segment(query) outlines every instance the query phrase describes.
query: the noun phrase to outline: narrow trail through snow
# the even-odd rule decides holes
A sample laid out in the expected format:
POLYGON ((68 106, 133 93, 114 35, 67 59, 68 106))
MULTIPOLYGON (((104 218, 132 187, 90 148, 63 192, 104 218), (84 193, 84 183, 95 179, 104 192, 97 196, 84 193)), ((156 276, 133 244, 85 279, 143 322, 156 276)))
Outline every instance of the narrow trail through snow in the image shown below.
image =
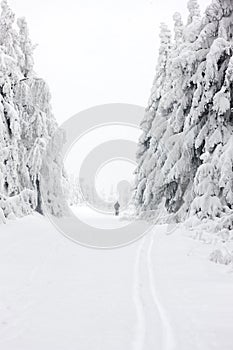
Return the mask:
MULTIPOLYGON (((98 250, 89 250, 74 244, 58 233, 45 218, 35 215, 1 227, 0 237, 1 241, 0 274, 2 285, 0 289, 0 308, 1 312, 0 323, 1 346, 8 350, 19 348, 39 350, 43 346, 47 350, 52 348, 71 349, 89 350, 93 349, 104 350, 132 350, 174 350, 174 342, 172 330, 167 316, 158 296, 156 285, 156 268, 153 258, 158 245, 158 237, 151 232, 142 239, 122 249, 102 252, 98 250)), ((95 225, 107 227, 120 227, 122 223, 119 218, 101 215, 91 216, 89 211, 82 209, 81 213, 85 219, 95 225)))
POLYGON ((135 304, 137 312, 137 332, 135 337, 133 350, 150 350, 154 349, 169 350, 175 350, 175 343, 172 329, 168 318, 159 298, 156 287, 154 268, 152 258, 153 251, 153 246, 155 242, 153 233, 150 233, 142 239, 139 243, 135 264, 135 273, 134 296, 135 304))
POLYGON ((175 339, 168 315, 160 300, 156 286, 155 276, 152 259, 153 250, 154 238, 154 233, 151 233, 148 238, 150 239, 149 245, 148 246, 147 257, 148 269, 150 285, 150 289, 154 304, 155 307, 159 313, 161 321, 163 328, 163 345, 162 349, 167 350, 175 350, 175 339))
MULTIPOLYGON (((153 232, 147 234, 144 238, 137 242, 137 246, 134 270, 133 299, 135 305, 137 317, 137 321, 134 340, 133 338, 133 350, 151 350, 155 349, 166 350, 174 350, 174 339, 172 330, 166 313, 159 299, 156 289, 156 284, 152 259, 153 247, 155 242, 153 232)), ((85 221, 97 227, 120 227, 122 224, 127 225, 126 221, 123 222, 117 217, 102 214, 92 211, 88 208, 77 208, 76 213, 85 221)))

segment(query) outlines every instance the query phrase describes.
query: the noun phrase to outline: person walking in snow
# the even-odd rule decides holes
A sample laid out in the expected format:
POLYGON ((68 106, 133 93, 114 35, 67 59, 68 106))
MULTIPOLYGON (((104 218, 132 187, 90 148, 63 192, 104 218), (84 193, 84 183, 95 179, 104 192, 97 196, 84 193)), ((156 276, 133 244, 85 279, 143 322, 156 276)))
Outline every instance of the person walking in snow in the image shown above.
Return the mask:
POLYGON ((118 216, 119 215, 119 211, 120 205, 118 201, 117 201, 114 206, 115 212, 115 216, 118 216))

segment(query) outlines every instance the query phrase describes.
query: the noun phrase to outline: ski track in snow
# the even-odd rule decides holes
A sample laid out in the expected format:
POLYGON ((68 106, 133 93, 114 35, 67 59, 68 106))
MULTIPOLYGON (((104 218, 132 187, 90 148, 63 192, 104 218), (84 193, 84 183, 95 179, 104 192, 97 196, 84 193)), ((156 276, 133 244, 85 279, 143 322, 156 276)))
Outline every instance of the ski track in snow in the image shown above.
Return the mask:
POLYGON ((137 252, 135 264, 135 269, 134 298, 137 314, 137 331, 134 343, 133 350, 151 350, 155 349, 166 350, 175 350, 175 340, 170 322, 165 310, 161 303, 157 292, 152 259, 154 240, 154 234, 152 232, 140 242, 137 252))
POLYGON ((167 239, 164 234, 164 228, 160 225, 143 238, 124 250, 107 254, 104 258, 98 250, 88 251, 82 247, 75 246, 57 233, 44 218, 35 215, 1 227, 0 270, 1 281, 0 300, 0 348, 4 350, 40 350, 43 346, 47 350, 55 349, 86 350, 96 349, 107 350, 198 350, 232 350, 232 327, 233 321, 231 304, 233 291, 232 279, 228 275, 229 270, 205 261, 210 252, 210 247, 189 239, 183 227, 179 234, 167 239))
POLYGON ((154 240, 154 235, 152 232, 149 236, 150 241, 148 246, 147 257, 148 269, 150 285, 150 289, 151 293, 154 303, 154 305, 157 309, 159 313, 160 317, 163 327, 163 349, 166 350, 174 350, 175 348, 175 340, 172 328, 170 322, 169 317, 168 317, 165 309, 160 301, 156 288, 156 283, 155 281, 153 265, 152 256, 154 240))
MULTIPOLYGON (((132 294, 136 310, 135 334, 132 340, 132 350, 175 350, 175 345, 173 331, 166 312, 162 304, 158 295, 156 279, 154 268, 153 258, 156 253, 154 245, 158 242, 152 231, 137 243, 136 252, 136 257, 133 269, 134 279, 132 294)), ((1 338, 0 343, 19 337, 26 332, 29 326, 28 319, 30 319, 31 308, 40 303, 41 295, 34 294, 36 290, 43 290, 43 283, 46 283, 42 277, 47 268, 49 262, 53 257, 56 251, 57 244, 50 244, 47 248, 45 256, 35 265, 30 274, 29 279, 25 281, 25 285, 20 290, 16 290, 16 294, 14 298, 14 302, 8 297, 8 304, 14 306, 12 312, 8 312, 8 317, 3 318, 7 321, 6 326, 0 332, 1 338), (33 303, 29 303, 32 296, 33 298, 33 303), (16 308, 18 304, 22 307, 16 308), (23 298, 20 303, 17 302, 23 298)))

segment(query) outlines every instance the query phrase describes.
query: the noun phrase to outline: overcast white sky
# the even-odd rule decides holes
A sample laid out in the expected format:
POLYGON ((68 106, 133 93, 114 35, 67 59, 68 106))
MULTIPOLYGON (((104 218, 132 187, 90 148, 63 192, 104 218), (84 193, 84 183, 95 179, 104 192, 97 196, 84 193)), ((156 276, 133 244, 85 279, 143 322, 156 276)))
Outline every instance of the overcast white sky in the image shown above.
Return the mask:
MULTIPOLYGON (((24 16, 28 19, 32 40, 39 44, 35 53, 36 70, 41 77, 45 78, 51 88, 53 109, 55 115, 59 123, 82 110, 102 103, 121 102, 132 103, 144 106, 147 102, 154 74, 158 44, 158 30, 160 22, 164 21, 172 26, 172 16, 175 11, 181 11, 186 21, 186 0, 68 0, 64 1, 56 0, 9 0, 9 3, 18 16, 24 16)), ((200 0, 202 11, 212 0, 200 0)))

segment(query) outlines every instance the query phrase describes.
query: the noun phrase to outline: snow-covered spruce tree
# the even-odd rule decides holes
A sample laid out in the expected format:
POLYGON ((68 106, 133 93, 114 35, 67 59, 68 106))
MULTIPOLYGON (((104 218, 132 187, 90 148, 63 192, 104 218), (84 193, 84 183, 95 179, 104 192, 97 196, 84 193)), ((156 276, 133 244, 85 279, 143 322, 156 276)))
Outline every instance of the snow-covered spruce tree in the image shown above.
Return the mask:
MULTIPOLYGON (((152 124, 158 110, 161 98, 165 92, 165 84, 167 73, 167 66, 168 58, 170 54, 171 46, 171 33, 166 24, 162 23, 160 30, 160 47, 159 52, 158 63, 156 69, 156 74, 154 80, 150 98, 148 104, 143 121, 141 122, 141 126, 143 133, 139 141, 138 149, 137 151, 138 167, 136 171, 136 181, 135 186, 137 190, 135 193, 135 200, 137 208, 144 208, 144 194, 146 186, 148 175, 150 171, 149 167, 150 155, 149 146, 150 148, 151 132, 152 124)), ((163 133, 166 128, 165 124, 161 122, 160 133, 163 133)), ((152 163, 151 167, 155 166, 152 163)))
MULTIPOLYGON (((136 198, 141 198, 135 203, 139 212, 155 209, 164 197, 167 212, 174 213, 177 220, 184 220, 189 214, 196 215, 201 219, 208 218, 222 217, 233 208, 233 150, 232 145, 233 139, 233 57, 232 39, 233 35, 233 3, 229 0, 214 0, 201 19, 197 1, 192 0, 187 4, 190 12, 187 24, 183 30, 182 40, 178 45, 173 44, 167 63, 166 78, 163 83, 166 89, 153 116, 153 120, 147 133, 151 137, 142 156, 139 152, 138 161, 136 198), (203 193, 205 186, 207 192, 203 193), (145 174, 144 179, 140 174, 145 174)), ((225 224, 229 226, 229 220, 224 219, 225 224)))
POLYGON ((200 17, 201 16, 200 9, 199 5, 197 0, 189 0, 187 4, 188 9, 189 11, 188 24, 190 24, 194 22, 195 20, 196 19, 200 17))
MULTIPOLYGON (((2 12, 0 16, 0 206, 6 218, 13 215, 18 216, 26 215, 35 210, 41 213, 43 212, 40 188, 40 170, 44 153, 49 140, 57 129, 57 125, 51 111, 50 100, 50 95, 48 87, 44 81, 36 76, 33 70, 33 52, 34 48, 29 38, 27 24, 24 18, 17 20, 19 31, 17 31, 14 14, 8 5, 6 0, 1 3, 2 12)), ((58 163, 55 165, 59 168, 62 165, 58 163)))
MULTIPOLYGON (((182 127, 184 111, 188 105, 188 96, 184 95, 185 80, 188 85, 188 78, 190 74, 190 70, 186 69, 190 61, 184 48, 183 42, 182 23, 181 16, 177 13, 174 17, 175 25, 175 42, 172 46, 169 42, 169 53, 166 60, 166 75, 164 75, 163 88, 163 92, 157 102, 157 107, 154 111, 153 119, 150 125, 149 131, 147 132, 150 137, 143 155, 138 152, 138 166, 136 182, 137 184, 136 198, 141 199, 135 203, 140 211, 147 211, 155 209, 164 196, 164 192, 169 190, 173 191, 173 182, 166 188, 165 178, 167 172, 166 168, 170 167, 173 160, 174 156, 179 156, 179 148, 182 141, 177 139, 173 129, 179 129, 182 127), (169 149, 173 151, 173 157, 169 157, 170 154, 169 149), (182 51, 185 51, 182 59, 180 59, 182 51), (184 70, 186 70, 186 74, 184 76, 184 70), (145 175, 142 178, 141 174, 145 175)), ((155 79, 154 85, 160 92, 160 82, 155 79)), ((152 105, 155 98, 152 90, 150 101, 152 105)), ((139 151, 141 146, 141 139, 139 142, 139 151)), ((143 137, 145 133, 143 128, 143 137)))
POLYGON ((181 15, 179 12, 177 12, 173 15, 174 25, 174 37, 175 45, 179 46, 178 45, 182 42, 183 37, 183 33, 184 27, 181 15))

